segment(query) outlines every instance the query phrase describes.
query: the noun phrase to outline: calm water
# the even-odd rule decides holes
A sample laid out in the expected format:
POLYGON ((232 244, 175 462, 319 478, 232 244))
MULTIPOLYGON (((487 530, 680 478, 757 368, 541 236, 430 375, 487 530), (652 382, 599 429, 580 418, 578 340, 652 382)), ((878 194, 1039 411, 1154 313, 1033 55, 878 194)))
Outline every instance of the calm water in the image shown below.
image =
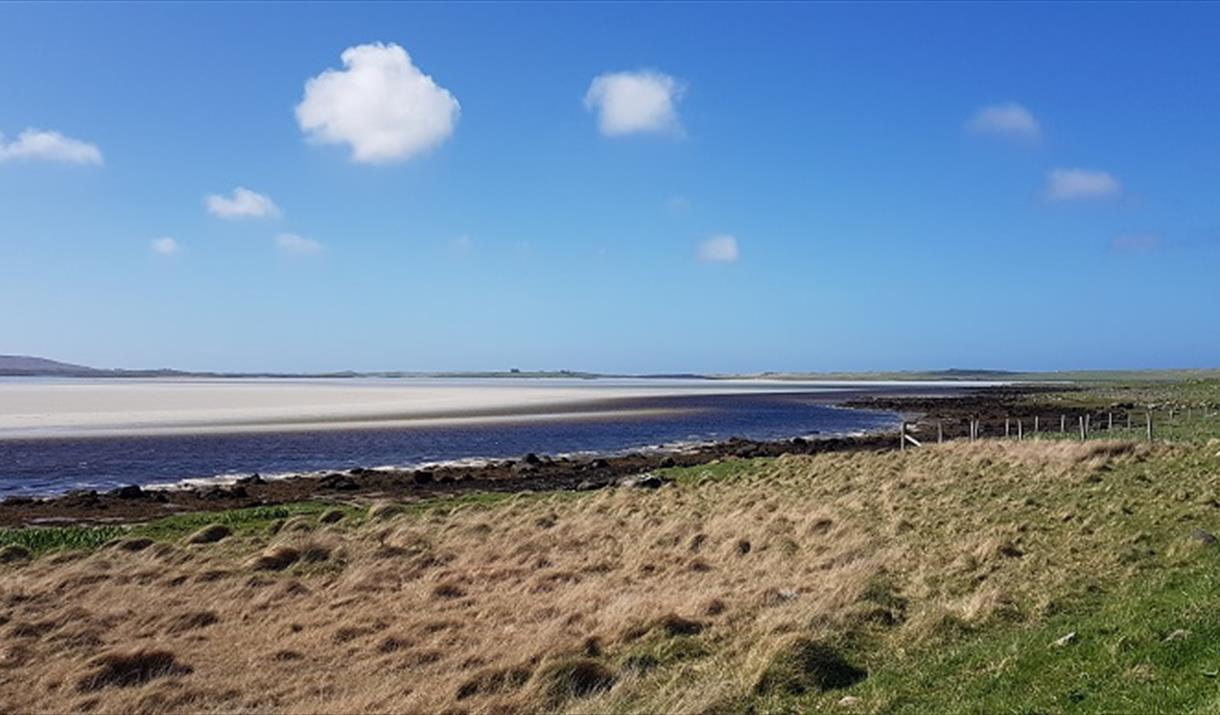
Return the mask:
POLYGON ((59 438, 0 441, 0 496, 53 494, 74 489, 104 490, 127 484, 167 484, 184 480, 259 473, 269 475, 380 466, 406 466, 459 459, 516 457, 528 452, 543 454, 600 453, 740 437, 751 439, 774 439, 815 434, 824 436, 895 427, 898 418, 891 413, 826 407, 826 395, 782 393, 778 394, 694 395, 637 399, 624 406, 677 408, 680 412, 642 417, 617 415, 576 420, 553 419, 454 426, 425 426, 333 431, 302 431, 271 433, 59 438))

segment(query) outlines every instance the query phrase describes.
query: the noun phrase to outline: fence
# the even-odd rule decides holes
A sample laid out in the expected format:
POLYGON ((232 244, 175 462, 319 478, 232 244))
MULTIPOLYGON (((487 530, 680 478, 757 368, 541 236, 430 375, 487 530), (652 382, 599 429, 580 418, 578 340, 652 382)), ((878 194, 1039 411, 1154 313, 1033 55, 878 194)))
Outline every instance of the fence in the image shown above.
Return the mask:
MULTIPOLYGON (((1071 437, 1082 441, 1097 438, 1142 438, 1148 441, 1169 440, 1176 436, 1204 433, 1220 437, 1220 408, 1214 406, 1158 408, 1154 405, 1142 409, 1099 412, 1094 411, 1072 414, 1071 437)), ((1044 415, 1015 417, 1007 416, 1003 418, 1003 438, 1020 440, 1052 436, 1063 439, 1069 438, 1069 414, 1062 413, 1051 417, 1049 423, 1043 420, 1044 415), (1053 427, 1057 415, 1058 430, 1053 427)), ((950 426, 963 427, 957 435, 972 442, 987 437, 1000 437, 1000 425, 997 417, 988 423, 978 417, 950 423, 950 426)), ((902 421, 899 432, 899 448, 904 451, 908 446, 921 447, 924 442, 913 434, 931 423, 916 423, 902 421)), ((938 444, 946 439, 946 421, 938 420, 934 422, 938 444)))

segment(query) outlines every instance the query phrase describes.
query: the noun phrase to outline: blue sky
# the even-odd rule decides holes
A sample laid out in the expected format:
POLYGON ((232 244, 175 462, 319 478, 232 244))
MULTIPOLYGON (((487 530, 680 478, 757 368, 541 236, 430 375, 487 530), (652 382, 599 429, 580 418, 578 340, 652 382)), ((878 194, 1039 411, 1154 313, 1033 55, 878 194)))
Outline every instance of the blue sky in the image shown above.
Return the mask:
POLYGON ((1217 4, 451 5, 141 4, 0 6, 0 350, 105 366, 240 370, 567 368, 615 372, 1216 366, 1220 361, 1220 204, 1217 4))

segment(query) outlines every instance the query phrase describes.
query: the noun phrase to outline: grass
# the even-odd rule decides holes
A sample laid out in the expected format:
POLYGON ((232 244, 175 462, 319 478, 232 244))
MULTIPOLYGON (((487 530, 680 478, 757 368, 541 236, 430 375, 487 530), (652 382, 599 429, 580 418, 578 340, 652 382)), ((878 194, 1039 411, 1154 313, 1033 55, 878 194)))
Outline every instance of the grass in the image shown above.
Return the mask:
POLYGON ((211 512, 200 512, 169 516, 143 524, 125 525, 56 526, 0 529, 0 546, 14 545, 23 547, 36 555, 57 551, 90 551, 121 538, 149 537, 157 541, 172 542, 210 524, 224 524, 237 533, 252 533, 267 530, 278 521, 294 517, 315 517, 330 508, 346 509, 350 513, 363 513, 363 510, 320 502, 304 502, 279 506, 266 506, 211 512))
MULTIPOLYGON (((720 462, 664 471, 674 482, 658 490, 620 489, 542 494, 481 494, 372 508, 319 503, 175 516, 132 527, 51 528, 0 533, 0 541, 52 556, 0 564, 0 700, 16 711, 164 712, 510 712, 628 713, 947 712, 1016 713, 1211 712, 1220 711, 1220 546, 1200 532, 1220 533, 1220 421, 1192 416, 1173 426, 1174 443, 1147 444, 1113 435, 1086 443, 1052 439, 943 444, 902 452, 840 453, 720 462), (212 523, 230 530, 216 543, 188 544, 185 537, 212 523), (156 541, 136 552, 106 545, 118 538, 156 541), (337 507, 341 520, 320 518, 337 507)), ((1211 398, 1158 385, 1140 388, 1182 402, 1211 398)), ((1103 405, 1112 397, 1082 391, 1061 399, 1103 405)))
POLYGON ((1220 637, 1220 622, 1214 617, 1220 607, 1219 557, 1213 551, 1198 553, 1196 562, 1178 572, 1159 574, 1116 592, 1091 594, 1032 627, 1011 627, 966 635, 932 648, 921 648, 896 661, 879 663, 866 684, 854 692, 877 710, 900 713, 963 711, 994 713, 1072 712, 1084 713, 1163 712, 1215 712, 1220 706, 1220 654, 1215 647, 1220 637), (1068 645, 1056 646, 1055 642, 1071 633, 1078 634, 1068 645))

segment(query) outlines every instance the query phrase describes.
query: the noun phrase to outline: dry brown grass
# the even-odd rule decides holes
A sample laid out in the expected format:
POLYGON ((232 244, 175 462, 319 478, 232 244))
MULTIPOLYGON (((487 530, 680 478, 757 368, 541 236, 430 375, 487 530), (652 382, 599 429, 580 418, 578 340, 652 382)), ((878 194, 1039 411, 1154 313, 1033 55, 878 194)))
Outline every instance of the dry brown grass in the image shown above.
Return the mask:
POLYGON ((829 687, 864 674, 837 657, 834 645, 862 630, 885 632, 896 644, 992 619, 1021 619, 1051 606, 1051 596, 1084 574, 1127 568, 1106 527, 1107 508, 1119 506, 1101 478, 1115 463, 1146 460, 1148 447, 1125 444, 994 443, 942 445, 901 454, 832 454, 757 462, 733 478, 715 479, 716 468, 655 491, 622 489, 515 499, 490 507, 471 506, 420 516, 381 503, 363 527, 282 528, 276 536, 227 538, 219 543, 110 547, 88 555, 61 555, 0 565, 0 710, 28 712, 507 712, 555 708, 578 712, 621 710, 713 712, 740 697, 791 687, 829 687))

